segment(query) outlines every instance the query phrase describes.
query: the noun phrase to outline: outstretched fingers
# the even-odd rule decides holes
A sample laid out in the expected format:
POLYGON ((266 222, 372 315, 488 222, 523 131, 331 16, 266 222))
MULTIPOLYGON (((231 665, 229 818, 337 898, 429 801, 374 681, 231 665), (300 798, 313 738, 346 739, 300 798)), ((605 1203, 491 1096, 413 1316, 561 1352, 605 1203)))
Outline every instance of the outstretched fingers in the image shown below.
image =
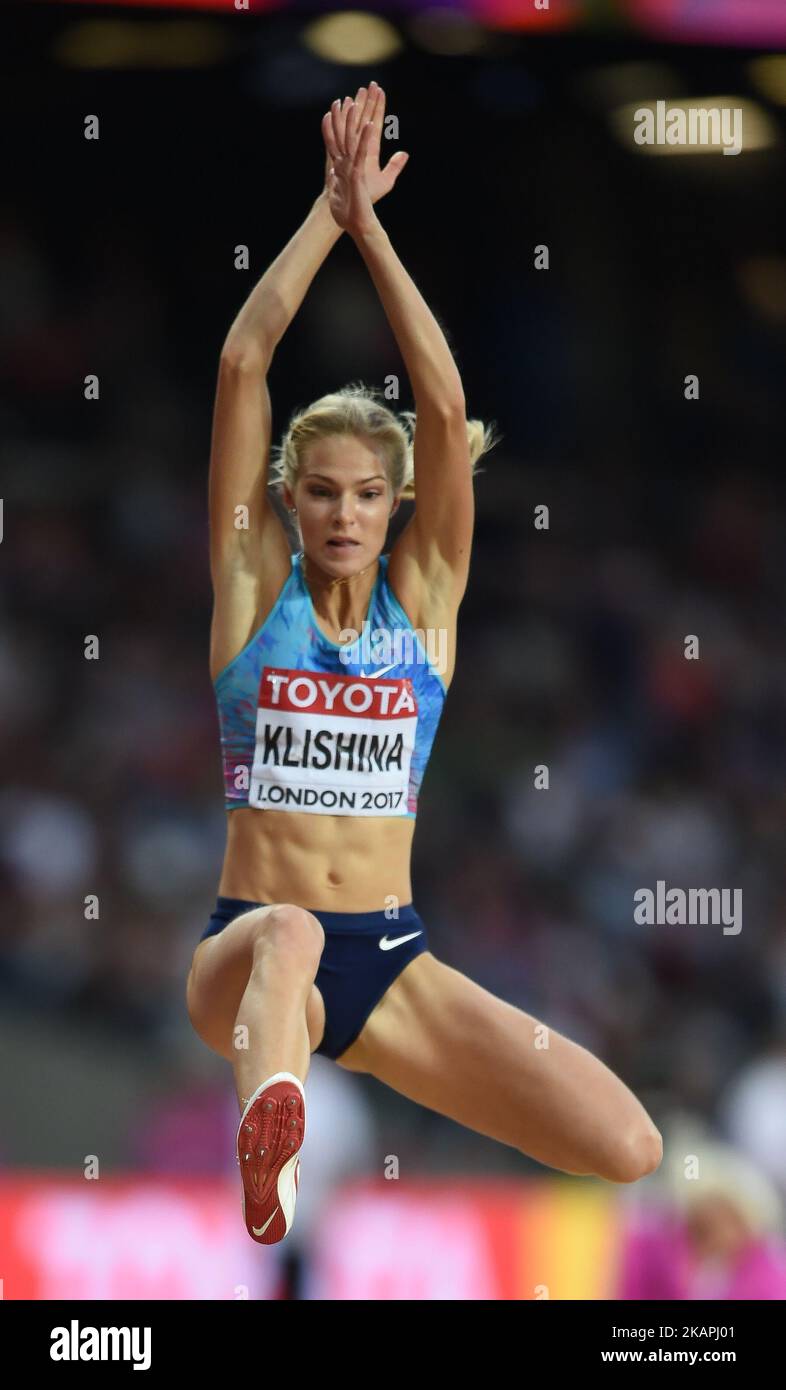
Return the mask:
POLYGON ((384 118, 385 102, 386 100, 384 90, 374 83, 373 88, 373 102, 367 119, 371 119, 373 127, 373 138, 369 151, 379 164, 379 159, 384 118))
POLYGON ((358 89, 354 102, 359 111, 359 116, 361 127, 364 121, 371 118, 373 111, 375 97, 374 97, 373 83, 368 89, 363 86, 358 89))
POLYGON ((343 103, 337 98, 332 104, 329 115, 333 142, 335 149, 334 158, 343 157, 347 153, 345 144, 346 136, 345 132, 347 113, 351 98, 346 97, 343 103))
POLYGON ((352 174, 356 177, 364 177, 365 171, 366 159, 369 153, 372 139, 374 132, 373 125, 370 121, 363 126, 358 140, 352 164, 352 174))
POLYGON ((331 110, 324 114, 322 122, 322 132, 325 145, 328 155, 333 163, 339 156, 339 149, 336 140, 331 110))
POLYGON ((354 155, 355 149, 355 140, 367 121, 373 121, 376 131, 381 135, 385 101, 384 91, 373 80, 368 88, 360 86, 354 100, 347 95, 343 101, 337 97, 322 122, 326 145, 332 156, 354 155))
POLYGON ((350 159, 354 161, 357 151, 360 131, 361 107, 357 102, 351 101, 347 109, 345 128, 345 152, 350 159))

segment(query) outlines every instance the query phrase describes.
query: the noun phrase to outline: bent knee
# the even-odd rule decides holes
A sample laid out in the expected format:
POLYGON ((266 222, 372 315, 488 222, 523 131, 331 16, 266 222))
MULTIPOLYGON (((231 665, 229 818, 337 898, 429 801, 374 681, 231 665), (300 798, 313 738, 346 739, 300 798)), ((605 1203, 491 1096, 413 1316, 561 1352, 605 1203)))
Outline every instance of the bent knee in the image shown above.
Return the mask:
POLYGON ((632 1132, 620 1146, 616 1149, 612 1171, 604 1175, 611 1181, 619 1183, 632 1183, 655 1171, 660 1165, 663 1155, 663 1141, 660 1132, 653 1126, 632 1132))
POLYGON ((319 920, 311 912, 292 904, 280 904, 273 907, 260 922, 254 934, 253 949, 254 960, 269 955, 271 949, 278 958, 317 965, 324 949, 325 933, 319 920))

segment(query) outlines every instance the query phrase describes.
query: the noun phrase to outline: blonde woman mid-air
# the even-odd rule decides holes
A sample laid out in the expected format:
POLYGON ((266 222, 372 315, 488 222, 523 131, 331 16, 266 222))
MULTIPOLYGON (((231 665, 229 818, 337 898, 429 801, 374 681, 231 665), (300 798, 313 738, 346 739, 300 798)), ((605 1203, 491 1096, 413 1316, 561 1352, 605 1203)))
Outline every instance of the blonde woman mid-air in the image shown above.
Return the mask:
POLYGON ((563 1172, 627 1184, 655 1170, 662 1156, 661 1136, 634 1094, 599 1059, 554 1030, 542 1046, 543 1025, 438 959, 428 949, 426 928, 412 902, 410 862, 419 790, 455 665, 457 612, 467 585, 474 521, 473 473, 476 460, 492 445, 492 431, 467 417, 462 382, 442 331, 377 219, 374 205, 392 189, 409 156, 401 152, 379 166, 385 92, 374 83, 333 106, 321 122, 326 151, 325 185, 301 226, 253 290, 226 338, 219 365, 210 468, 211 570, 214 592, 210 661, 220 724, 228 829, 217 907, 195 951, 187 987, 189 1017, 201 1040, 232 1064, 241 1113, 237 1141, 247 1231, 263 1245, 280 1241, 292 1227, 305 1126, 305 1081, 314 1050, 352 1071, 369 1073, 408 1098, 563 1172), (276 458, 274 480, 297 528, 300 550, 292 556, 284 527, 267 493, 272 411, 266 376, 274 353, 328 252, 343 232, 356 243, 379 296, 408 372, 416 408, 397 417, 377 391, 357 384, 324 396, 293 416, 276 458), (383 554, 389 523, 402 498, 416 498, 416 510, 388 555, 383 554), (422 639, 429 631, 445 634, 446 659, 437 671, 422 639))

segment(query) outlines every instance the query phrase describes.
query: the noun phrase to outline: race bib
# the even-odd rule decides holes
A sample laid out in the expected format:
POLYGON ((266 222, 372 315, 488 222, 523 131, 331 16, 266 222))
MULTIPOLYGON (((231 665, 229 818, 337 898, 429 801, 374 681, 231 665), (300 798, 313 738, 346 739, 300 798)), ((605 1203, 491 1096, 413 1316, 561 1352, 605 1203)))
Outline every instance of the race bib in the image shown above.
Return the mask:
POLYGON ((263 667, 258 698, 255 752, 249 791, 249 805, 265 809, 295 810, 323 814, 388 816, 407 815, 410 765, 415 743, 418 709, 412 682, 406 678, 372 678, 292 669, 263 667))

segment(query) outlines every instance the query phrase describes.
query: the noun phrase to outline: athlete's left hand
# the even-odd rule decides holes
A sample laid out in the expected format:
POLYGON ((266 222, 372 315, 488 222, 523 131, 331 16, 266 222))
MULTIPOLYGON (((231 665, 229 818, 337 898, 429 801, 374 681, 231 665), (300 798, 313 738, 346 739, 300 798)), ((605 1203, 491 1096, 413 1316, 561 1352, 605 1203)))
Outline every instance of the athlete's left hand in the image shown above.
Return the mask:
POLYGON ((342 105, 338 98, 323 119, 322 128, 326 151, 326 190, 331 211, 338 226, 354 235, 376 224, 373 204, 390 191, 409 158, 406 152, 400 151, 393 155, 383 170, 380 166, 380 148, 385 106, 385 92, 373 81, 368 89, 361 87, 353 103, 347 97, 342 105))

